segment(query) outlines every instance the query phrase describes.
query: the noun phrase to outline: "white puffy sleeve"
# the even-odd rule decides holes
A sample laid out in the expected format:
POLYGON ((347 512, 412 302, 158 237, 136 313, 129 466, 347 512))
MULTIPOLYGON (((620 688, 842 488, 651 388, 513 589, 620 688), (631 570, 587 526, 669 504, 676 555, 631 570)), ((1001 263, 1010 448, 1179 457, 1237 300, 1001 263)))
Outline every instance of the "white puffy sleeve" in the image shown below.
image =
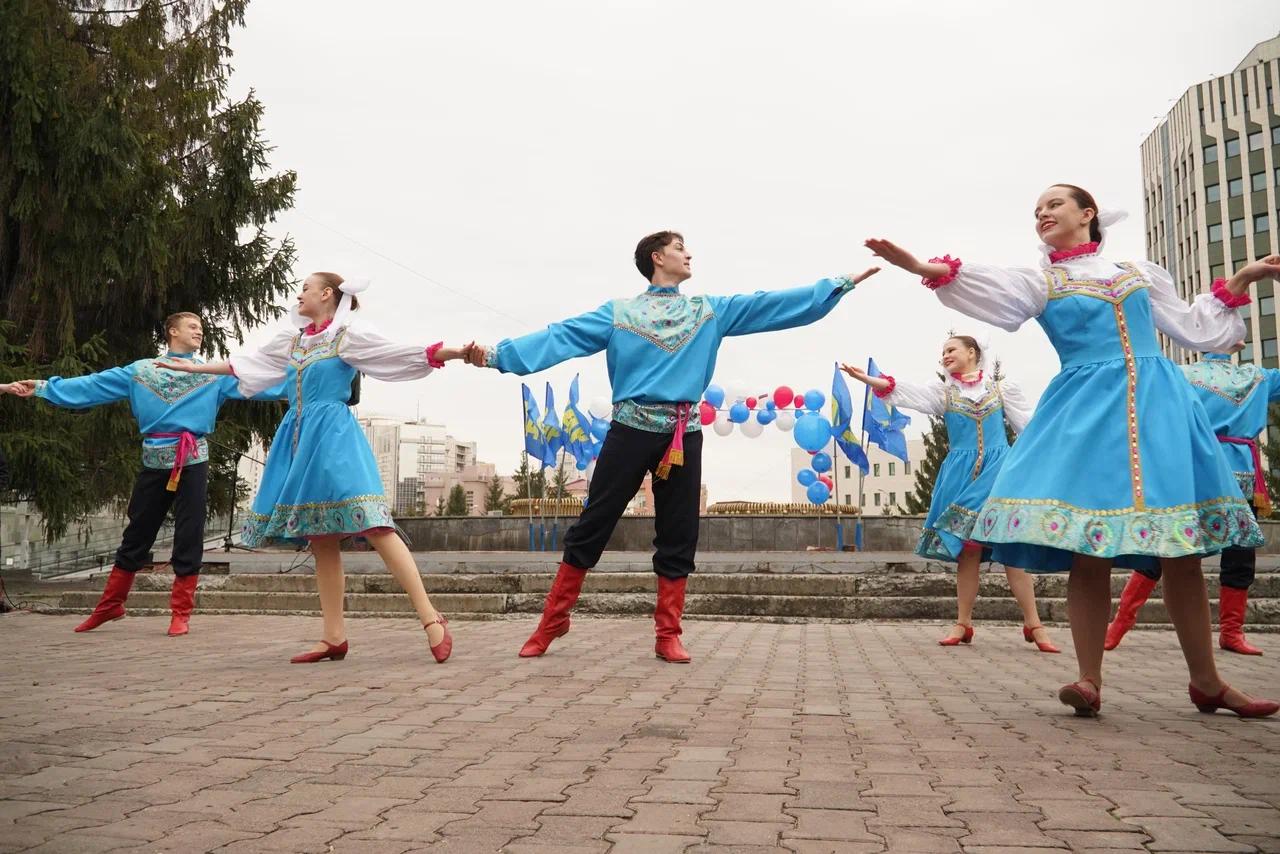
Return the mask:
POLYGON ((1007 331, 1015 331, 1026 321, 1043 313, 1047 300, 1047 283, 1041 271, 1021 267, 1007 268, 962 262, 949 256, 931 259, 930 263, 944 263, 951 267, 950 273, 937 279, 925 280, 924 284, 934 291, 943 304, 972 318, 992 324, 1007 331))
POLYGON ((1182 346, 1198 351, 1224 351, 1245 338, 1246 330, 1244 320, 1235 309, 1250 302, 1247 297, 1233 297, 1224 285, 1216 282, 1212 294, 1199 294, 1189 306, 1178 296, 1171 275, 1158 265, 1146 261, 1138 263, 1151 286, 1149 293, 1156 327, 1182 346))
POLYGON ((342 360, 362 373, 376 379, 393 382, 415 380, 426 376, 432 372, 431 359, 437 345, 404 344, 391 341, 371 329, 352 326, 346 329, 338 346, 338 355, 342 360))
POLYGON ((287 327, 280 329, 261 349, 244 351, 229 358, 232 371, 239 382, 240 393, 246 398, 250 398, 276 385, 285 379, 290 356, 297 330, 287 327))
POLYGON ((1033 416, 1035 406, 1026 396, 1018 385, 1008 380, 1002 380, 1000 384, 1001 396, 1006 420, 1016 435, 1020 435, 1033 416))
POLYGON ((923 385, 898 380, 886 374, 886 378, 892 383, 891 388, 883 393, 877 389, 876 394, 893 406, 911 410, 934 416, 942 415, 946 410, 946 394, 945 385, 940 381, 923 385))

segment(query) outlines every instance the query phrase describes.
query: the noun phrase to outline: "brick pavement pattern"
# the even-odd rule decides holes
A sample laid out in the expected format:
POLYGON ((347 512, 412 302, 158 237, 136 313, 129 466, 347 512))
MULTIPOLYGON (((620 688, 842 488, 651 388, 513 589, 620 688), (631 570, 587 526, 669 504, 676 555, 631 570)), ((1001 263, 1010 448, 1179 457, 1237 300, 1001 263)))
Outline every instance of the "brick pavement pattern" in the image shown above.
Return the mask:
MULTIPOLYGON (((1073 674, 1073 657, 1036 654, 1013 627, 980 625, 972 647, 939 648, 937 625, 689 622, 684 635, 695 662, 680 667, 655 660, 648 620, 583 618, 540 660, 515 657, 534 621, 455 623, 455 656, 443 667, 431 662, 421 629, 405 620, 351 621, 349 658, 307 667, 286 663, 319 628, 314 617, 196 616, 189 638, 166 638, 167 618, 132 617, 83 636, 70 632, 78 617, 20 614, 0 617, 0 645, 9 655, 0 672, 0 852, 529 852, 925 852, 1168 851, 1223 852, 1280 851, 1280 722, 1199 715, 1185 697, 1183 664, 1171 631, 1134 632, 1109 659, 1102 719, 1075 719, 1055 699, 1056 688, 1073 674)), ((1224 676, 1251 688, 1277 690, 1280 635, 1251 634, 1266 658, 1222 657, 1224 676)))

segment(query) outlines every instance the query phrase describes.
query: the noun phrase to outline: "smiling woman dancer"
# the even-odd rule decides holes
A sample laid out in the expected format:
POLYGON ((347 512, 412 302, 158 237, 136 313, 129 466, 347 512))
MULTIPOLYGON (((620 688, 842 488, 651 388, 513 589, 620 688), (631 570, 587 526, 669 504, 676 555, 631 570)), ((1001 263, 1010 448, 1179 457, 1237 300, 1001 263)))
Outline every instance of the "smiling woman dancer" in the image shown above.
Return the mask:
POLYGON ((244 533, 245 544, 309 544, 316 562, 316 580, 323 616, 323 635, 316 647, 291 659, 294 664, 345 658, 348 648, 343 616, 344 584, 340 547, 342 537, 361 535, 367 539, 410 598, 427 634, 431 653, 438 663, 448 659, 453 645, 445 617, 433 609, 412 556, 395 531, 372 450, 347 403, 356 371, 386 381, 407 381, 424 377, 447 360, 464 358, 467 350, 397 344, 361 327, 353 315, 359 306, 355 293, 363 291, 367 283, 350 283, 334 273, 311 273, 299 294, 294 324, 279 331, 261 350, 239 353, 228 362, 205 364, 166 362, 164 368, 201 373, 235 374, 246 396, 285 380, 290 406, 276 433, 244 533), (311 322, 299 332, 303 320, 311 322))
MULTIPOLYGON (((947 380, 921 385, 900 381, 891 376, 873 377, 860 368, 842 364, 844 372, 873 388, 876 395, 893 405, 944 418, 950 447, 939 470, 929 510, 916 551, 920 555, 957 564, 957 623, 939 644, 945 647, 971 643, 974 636, 972 615, 979 588, 980 564, 992 551, 971 540, 978 513, 1010 448, 1005 431, 1005 422, 1016 433, 1022 433, 1034 409, 1014 383, 984 375, 982 348, 972 336, 956 335, 944 341, 941 360, 947 380)), ((1031 578, 1021 569, 1006 566, 1006 578, 1023 615, 1023 638, 1044 653, 1059 653, 1040 621, 1031 578)))
POLYGON ((1226 708, 1245 718, 1275 714, 1280 704, 1253 699, 1225 684, 1216 670, 1201 557, 1231 547, 1257 547, 1264 540, 1205 416, 1177 368, 1160 353, 1157 329, 1191 350, 1226 350, 1245 335, 1236 307, 1245 303, 1250 282, 1280 275, 1280 256, 1249 264, 1188 306, 1177 295, 1169 273, 1152 263, 1111 262, 1100 254, 1107 220, 1090 194, 1077 186, 1060 184, 1045 189, 1034 206, 1035 230, 1049 252, 1042 269, 993 267, 944 256, 925 263, 888 240, 872 239, 865 244, 879 257, 922 278, 945 305, 1011 332, 1035 317, 1059 355, 1062 370, 1048 386, 1029 425, 1010 451, 979 515, 973 538, 994 547, 994 560, 1031 571, 1069 571, 1068 610, 1080 679, 1061 688, 1058 698, 1082 716, 1096 715, 1101 707, 1103 645, 1109 616, 1111 568, 1163 567, 1166 604, 1189 669, 1191 701, 1203 712, 1226 708))

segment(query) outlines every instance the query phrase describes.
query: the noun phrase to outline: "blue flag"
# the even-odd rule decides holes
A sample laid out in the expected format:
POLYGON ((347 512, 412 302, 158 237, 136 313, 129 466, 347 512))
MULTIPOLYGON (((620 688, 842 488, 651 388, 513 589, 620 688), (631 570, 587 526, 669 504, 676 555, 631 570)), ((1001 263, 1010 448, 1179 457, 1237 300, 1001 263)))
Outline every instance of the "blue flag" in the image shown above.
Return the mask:
POLYGON ((564 446, 574 457, 580 470, 585 468, 593 458, 593 441, 589 429, 590 423, 578 408, 579 394, 579 378, 576 374, 569 389, 569 400, 562 417, 562 425, 564 446))
POLYGON ((565 446, 564 437, 555 408, 552 386, 548 381, 546 385, 546 408, 542 424, 545 446, 543 461, 544 467, 556 465, 559 451, 565 446))
MULTIPOLYGON (((911 423, 911 418, 894 407, 885 400, 875 395, 873 389, 867 386, 863 425, 869 442, 882 448, 885 452, 906 462, 909 458, 906 438, 902 430, 911 423)), ((882 376, 873 359, 869 359, 867 373, 872 377, 882 376)))
POLYGON ((836 444, 849 460, 859 468, 864 476, 869 470, 869 462, 858 436, 851 430, 852 414, 851 396, 845 380, 837 364, 834 371, 832 386, 832 432, 836 444))
POLYGON ((537 461, 542 462, 546 455, 546 444, 542 427, 539 422, 540 414, 535 401, 528 386, 522 383, 522 389, 524 408, 524 440, 526 452, 537 461))

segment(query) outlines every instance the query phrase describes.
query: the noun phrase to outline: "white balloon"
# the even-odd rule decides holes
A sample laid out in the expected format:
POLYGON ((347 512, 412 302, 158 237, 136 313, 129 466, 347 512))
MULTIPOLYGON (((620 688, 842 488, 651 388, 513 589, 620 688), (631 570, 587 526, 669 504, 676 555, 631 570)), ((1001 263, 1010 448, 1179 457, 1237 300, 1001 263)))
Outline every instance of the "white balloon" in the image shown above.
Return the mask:
POLYGON ((716 420, 713 425, 714 432, 718 435, 723 436, 729 436, 733 431, 734 427, 734 423, 729 421, 725 413, 718 413, 716 420))
POLYGON ((775 423, 778 428, 785 432, 791 431, 795 425, 795 416, 792 412, 784 410, 779 410, 777 416, 775 423))
POLYGON ((607 418, 611 416, 612 406, 608 398, 601 397, 597 397, 592 399, 588 407, 589 413, 596 418, 607 418))
POLYGON ((726 384, 726 400, 731 403, 743 400, 750 395, 749 388, 745 382, 740 379, 736 379, 726 384))
POLYGON ((749 438, 754 438, 759 436, 763 433, 764 427, 757 420, 750 419, 741 424, 741 431, 743 435, 749 438))

